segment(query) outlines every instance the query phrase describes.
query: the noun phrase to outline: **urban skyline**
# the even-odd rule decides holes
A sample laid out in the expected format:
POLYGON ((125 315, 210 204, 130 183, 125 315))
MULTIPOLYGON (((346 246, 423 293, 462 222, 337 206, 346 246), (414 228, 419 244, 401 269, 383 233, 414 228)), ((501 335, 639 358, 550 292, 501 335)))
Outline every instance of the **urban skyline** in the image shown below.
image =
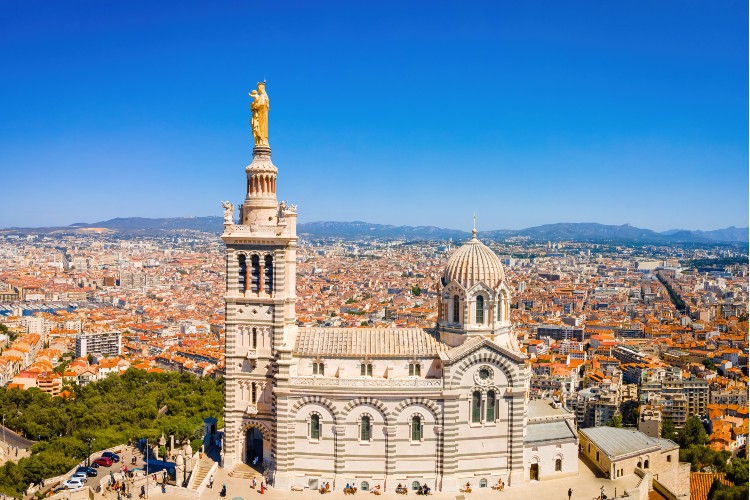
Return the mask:
POLYGON ((283 189, 280 196, 302 207, 300 222, 345 220, 469 229, 474 210, 480 215, 480 228, 514 229, 558 222, 594 222, 665 230, 681 228, 700 230, 747 226, 747 5, 739 2, 679 4, 544 6, 542 16, 531 6, 477 4, 458 11, 433 3, 376 9, 363 5, 329 4, 316 8, 294 3, 253 7, 229 4, 208 11, 196 3, 144 7, 136 2, 101 6, 76 3, 61 6, 24 3, 9 8, 0 39, 6 55, 0 66, 9 75, 0 98, 5 113, 0 126, 5 205, 25 208, 0 213, 0 226, 49 226, 133 216, 158 217, 220 214, 219 201, 231 193, 236 203, 242 194, 234 189, 252 155, 247 92, 266 77, 275 105, 270 125, 274 155, 283 189))

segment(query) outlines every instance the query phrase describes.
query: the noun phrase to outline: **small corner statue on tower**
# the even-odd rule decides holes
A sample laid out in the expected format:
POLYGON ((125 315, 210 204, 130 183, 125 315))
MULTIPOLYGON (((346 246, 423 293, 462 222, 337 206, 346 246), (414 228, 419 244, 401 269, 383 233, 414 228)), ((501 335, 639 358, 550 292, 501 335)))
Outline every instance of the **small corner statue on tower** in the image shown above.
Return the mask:
POLYGON ((229 225, 233 224, 234 205, 228 201, 222 201, 222 207, 224 210, 224 224, 229 225))
POLYGON ((269 146, 268 135, 268 112, 270 108, 270 104, 269 97, 265 90, 266 83, 265 81, 257 83, 257 90, 253 90, 249 94, 254 100, 250 105, 252 115, 251 122, 251 126, 256 146, 269 146))

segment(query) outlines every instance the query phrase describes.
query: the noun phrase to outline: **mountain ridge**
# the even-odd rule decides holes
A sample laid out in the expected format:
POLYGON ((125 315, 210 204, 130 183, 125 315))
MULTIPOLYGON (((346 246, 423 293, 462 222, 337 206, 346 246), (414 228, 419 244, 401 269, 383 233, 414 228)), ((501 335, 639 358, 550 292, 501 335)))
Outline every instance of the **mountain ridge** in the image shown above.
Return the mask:
MULTIPOLYGON (((636 227, 629 224, 611 225, 596 223, 566 223, 562 222, 514 230, 503 229, 480 231, 477 236, 488 239, 505 239, 511 237, 522 237, 534 240, 609 241, 627 241, 647 243, 748 243, 749 228, 731 227, 707 231, 697 230, 675 229, 662 232, 636 227)), ((418 226, 379 224, 362 221, 314 221, 298 224, 298 233, 314 237, 353 238, 383 238, 420 240, 465 239, 470 237, 471 232, 434 226, 418 226)), ((223 227, 223 218, 217 216, 156 218, 136 217, 120 217, 93 223, 77 222, 69 226, 40 228, 5 228, 2 232, 35 233, 81 232, 100 229, 136 234, 177 230, 190 230, 220 233, 223 227)))

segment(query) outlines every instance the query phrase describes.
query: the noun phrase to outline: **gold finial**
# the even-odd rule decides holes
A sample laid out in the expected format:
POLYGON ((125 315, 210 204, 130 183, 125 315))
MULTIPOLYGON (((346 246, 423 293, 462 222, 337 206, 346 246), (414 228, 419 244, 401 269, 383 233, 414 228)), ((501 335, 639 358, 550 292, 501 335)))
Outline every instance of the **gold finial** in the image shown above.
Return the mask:
POLYGON ((477 230, 476 229, 476 212, 474 212, 473 217, 473 224, 472 235, 472 239, 476 239, 477 230))
POLYGON ((251 126, 256 146, 269 146, 268 137, 268 112, 270 108, 270 100, 265 90, 266 84, 264 76, 264 82, 258 82, 257 90, 254 90, 248 94, 255 100, 250 105, 252 115, 251 122, 251 126))

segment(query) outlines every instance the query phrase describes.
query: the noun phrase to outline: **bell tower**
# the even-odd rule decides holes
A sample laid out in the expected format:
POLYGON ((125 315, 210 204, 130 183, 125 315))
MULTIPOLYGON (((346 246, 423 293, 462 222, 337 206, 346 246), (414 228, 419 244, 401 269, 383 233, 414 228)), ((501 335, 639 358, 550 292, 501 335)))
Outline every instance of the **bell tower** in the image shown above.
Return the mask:
POLYGON ((272 163, 270 146, 268 142, 268 117, 269 101, 264 81, 251 94, 252 129, 255 142, 252 161, 246 168, 246 197, 239 210, 239 224, 234 224, 233 206, 225 201, 225 218, 222 239, 226 245, 225 342, 225 427, 224 466, 230 469, 241 462, 274 468, 276 451, 276 405, 274 389, 280 353, 288 352, 296 337, 296 207, 277 200, 276 191, 277 167, 272 163))

